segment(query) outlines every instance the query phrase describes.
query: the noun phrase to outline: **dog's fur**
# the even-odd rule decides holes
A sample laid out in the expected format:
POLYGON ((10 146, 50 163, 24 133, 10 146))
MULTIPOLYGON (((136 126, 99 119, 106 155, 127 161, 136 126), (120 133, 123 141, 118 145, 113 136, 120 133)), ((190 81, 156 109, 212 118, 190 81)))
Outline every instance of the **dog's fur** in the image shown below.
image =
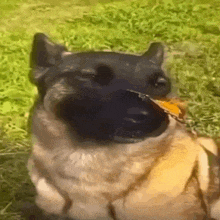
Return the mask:
POLYGON ((159 43, 152 43, 146 53, 140 56, 109 52, 69 53, 65 47, 50 42, 44 34, 36 34, 34 38, 33 47, 31 55, 32 81, 37 85, 39 96, 34 108, 32 118, 32 129, 34 145, 29 164, 30 174, 37 191, 36 204, 42 211, 32 213, 36 219, 81 219, 154 220, 174 219, 178 220, 211 219, 211 210, 213 217, 218 218, 218 182, 218 162, 211 161, 213 166, 209 164, 208 154, 217 159, 217 146, 209 139, 198 139, 187 132, 184 125, 175 120, 148 98, 142 100, 138 94, 145 94, 154 99, 167 98, 171 93, 171 85, 161 66, 163 62, 163 46, 159 43), (212 170, 216 171, 212 182, 210 174, 212 170))

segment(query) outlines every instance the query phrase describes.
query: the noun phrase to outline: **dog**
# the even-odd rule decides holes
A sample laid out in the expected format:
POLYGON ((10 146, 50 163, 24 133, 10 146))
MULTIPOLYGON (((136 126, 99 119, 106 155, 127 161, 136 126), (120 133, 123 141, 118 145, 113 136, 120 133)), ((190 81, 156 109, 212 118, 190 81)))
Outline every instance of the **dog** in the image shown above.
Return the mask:
POLYGON ((36 207, 29 210, 27 219, 67 219, 106 220, 171 220, 220 219, 219 180, 219 161, 217 144, 211 139, 207 138, 200 138, 188 132, 185 125, 179 120, 184 110, 179 104, 175 104, 175 98, 172 93, 170 79, 163 69, 164 55, 163 44, 156 42, 150 44, 149 48, 142 56, 112 52, 69 52, 65 47, 51 41, 45 34, 37 33, 34 38, 30 62, 31 70, 30 79, 37 87, 39 96, 34 106, 31 118, 32 123, 33 145, 32 153, 28 163, 31 179, 36 189, 36 207))

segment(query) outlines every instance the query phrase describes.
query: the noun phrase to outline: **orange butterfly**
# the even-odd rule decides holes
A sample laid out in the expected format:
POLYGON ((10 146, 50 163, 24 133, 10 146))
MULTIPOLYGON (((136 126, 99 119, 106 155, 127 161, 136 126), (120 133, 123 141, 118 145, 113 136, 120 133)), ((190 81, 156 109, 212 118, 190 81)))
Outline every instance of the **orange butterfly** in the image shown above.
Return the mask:
POLYGON ((182 122, 184 122, 183 121, 185 117, 184 117, 186 113, 186 103, 176 98, 161 100, 159 100, 153 99, 149 97, 151 101, 152 101, 165 111, 168 115, 169 114, 178 120, 182 122))

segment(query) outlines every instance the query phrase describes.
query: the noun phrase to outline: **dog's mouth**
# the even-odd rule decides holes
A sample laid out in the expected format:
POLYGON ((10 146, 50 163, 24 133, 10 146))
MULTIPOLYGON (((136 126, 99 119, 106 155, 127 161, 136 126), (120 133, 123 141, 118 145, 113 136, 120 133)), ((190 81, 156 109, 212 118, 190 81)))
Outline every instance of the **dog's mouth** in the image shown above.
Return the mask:
POLYGON ((126 90, 130 93, 135 95, 137 99, 138 99, 142 102, 145 102, 145 106, 139 105, 141 106, 133 106, 127 109, 127 116, 124 117, 124 119, 125 121, 137 124, 145 123, 149 115, 148 108, 149 110, 149 106, 147 109, 146 105, 152 105, 150 98, 144 94, 133 90, 126 90))

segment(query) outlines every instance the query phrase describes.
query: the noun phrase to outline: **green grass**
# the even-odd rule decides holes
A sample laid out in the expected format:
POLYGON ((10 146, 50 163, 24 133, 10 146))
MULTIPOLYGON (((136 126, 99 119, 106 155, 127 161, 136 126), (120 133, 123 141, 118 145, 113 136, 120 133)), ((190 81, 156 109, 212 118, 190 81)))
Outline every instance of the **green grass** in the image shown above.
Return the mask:
POLYGON ((45 32, 54 40, 64 44, 70 49, 78 51, 87 50, 107 50, 130 52, 140 54, 145 51, 151 41, 162 41, 167 47, 167 67, 174 82, 174 89, 181 98, 188 101, 188 117, 187 124, 190 129, 197 129, 200 133, 215 137, 220 137, 220 33, 220 5, 218 0, 207 1, 151 0, 146 4, 144 0, 130 1, 101 1, 96 0, 72 1, 68 0, 60 1, 47 0, 43 1, 25 0, 1 0, 0 6, 0 108, 0 219, 19 219, 19 210, 23 201, 32 200, 34 193, 25 167, 30 149, 30 138, 27 130, 27 122, 29 111, 36 95, 36 88, 28 82, 29 62, 29 55, 34 32, 45 32))

